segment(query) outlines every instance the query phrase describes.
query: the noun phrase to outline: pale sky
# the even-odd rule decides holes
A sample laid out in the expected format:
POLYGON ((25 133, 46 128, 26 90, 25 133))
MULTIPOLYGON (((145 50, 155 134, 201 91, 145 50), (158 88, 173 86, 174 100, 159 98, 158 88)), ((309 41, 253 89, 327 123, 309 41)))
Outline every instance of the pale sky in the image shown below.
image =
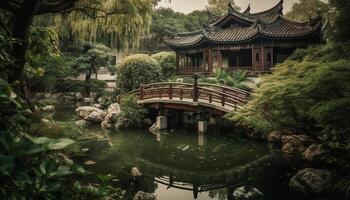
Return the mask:
MULTIPOLYGON (((207 4, 208 0, 171 0, 171 4, 169 0, 162 0, 159 4, 159 6, 164 7, 170 7, 174 10, 178 12, 189 13, 195 10, 203 10, 207 4)), ((234 1, 242 10, 246 9, 249 3, 251 4, 251 12, 257 12, 262 11, 268 9, 277 4, 280 0, 234 0, 234 1)), ((292 4, 298 0, 284 0, 284 12, 288 12, 291 8, 292 4)))

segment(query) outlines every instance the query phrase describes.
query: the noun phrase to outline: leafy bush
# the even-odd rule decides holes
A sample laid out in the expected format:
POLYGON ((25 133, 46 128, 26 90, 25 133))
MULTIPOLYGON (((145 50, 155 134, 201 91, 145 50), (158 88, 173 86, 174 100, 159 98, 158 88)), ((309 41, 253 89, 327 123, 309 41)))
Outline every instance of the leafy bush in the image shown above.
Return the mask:
POLYGON ((84 168, 76 164, 62 152, 67 146, 74 144, 73 140, 65 138, 59 138, 53 139, 45 137, 34 137, 29 135, 24 131, 28 129, 29 122, 33 121, 31 113, 27 111, 26 107, 20 97, 15 94, 9 84, 4 80, 0 78, 0 172, 1 181, 0 186, 0 196, 4 199, 93 199, 100 198, 104 196, 121 196, 120 190, 113 188, 106 184, 107 177, 99 176, 96 177, 96 182, 101 183, 99 187, 94 187, 90 181, 82 183, 78 182, 88 173, 84 168))
POLYGON ((159 65, 160 64, 162 76, 167 79, 175 75, 176 73, 176 56, 175 52, 159 52, 161 53, 154 54, 150 57, 158 61, 159 65))
POLYGON ((129 126, 139 126, 142 122, 142 120, 146 112, 146 109, 145 109, 141 106, 137 104, 137 98, 134 96, 130 95, 125 97, 121 100, 121 114, 119 119, 117 120, 125 120, 127 121, 129 126))
POLYGON ((160 67, 157 61, 149 56, 144 54, 133 55, 128 57, 123 60, 118 67, 116 84, 118 89, 120 93, 125 93, 134 90, 140 86, 140 84, 146 84, 154 82, 159 82, 161 79, 161 73, 160 67))
POLYGON ((72 80, 68 79, 60 82, 56 84, 55 88, 55 92, 78 92, 85 93, 85 89, 87 86, 92 89, 91 90, 91 91, 97 93, 103 93, 105 87, 106 89, 107 85, 104 81, 94 79, 89 83, 85 81, 76 80, 72 80))
POLYGON ((232 73, 227 72, 224 70, 220 68, 215 68, 214 71, 213 77, 207 77, 201 78, 201 80, 200 81, 208 83, 217 84, 223 85, 226 86, 234 87, 242 89, 247 90, 249 89, 245 82, 249 82, 250 81, 247 77, 247 72, 242 70, 237 71, 232 73))
POLYGON ((333 45, 326 45, 312 47, 306 50, 297 51, 296 53, 283 63, 276 67, 273 73, 264 77, 262 83, 261 87, 257 89, 252 99, 245 107, 241 113, 231 115, 230 118, 236 120, 260 133, 266 133, 270 131, 288 129, 307 134, 317 139, 333 152, 340 157, 349 156, 350 149, 349 143, 350 141, 350 125, 349 121, 350 117, 350 60, 347 56, 348 52, 341 52, 337 46, 333 45), (301 55, 303 51, 304 56, 301 55))

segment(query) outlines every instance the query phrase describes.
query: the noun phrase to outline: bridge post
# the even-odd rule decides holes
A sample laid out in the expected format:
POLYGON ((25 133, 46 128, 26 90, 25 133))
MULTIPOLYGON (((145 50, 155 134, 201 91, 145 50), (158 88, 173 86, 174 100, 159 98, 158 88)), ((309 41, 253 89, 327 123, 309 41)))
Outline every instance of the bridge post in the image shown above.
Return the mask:
POLYGON ((201 111, 199 114, 200 116, 200 120, 198 122, 198 133, 201 134, 205 133, 207 130, 208 123, 207 122, 206 117, 207 119, 205 112, 201 111))
POLYGON ((144 94, 144 87, 141 83, 140 88, 140 95, 139 99, 142 100, 143 100, 144 94))
POLYGON ((169 92, 168 90, 169 95, 169 99, 173 99, 173 93, 172 88, 172 84, 169 84, 169 92))
POLYGON ((198 102, 198 75, 196 74, 194 74, 193 79, 194 79, 193 88, 193 102, 198 102))
POLYGON ((159 107, 158 115, 156 119, 156 126, 157 130, 163 130, 167 129, 167 117, 165 113, 164 114, 164 109, 160 108, 159 107))

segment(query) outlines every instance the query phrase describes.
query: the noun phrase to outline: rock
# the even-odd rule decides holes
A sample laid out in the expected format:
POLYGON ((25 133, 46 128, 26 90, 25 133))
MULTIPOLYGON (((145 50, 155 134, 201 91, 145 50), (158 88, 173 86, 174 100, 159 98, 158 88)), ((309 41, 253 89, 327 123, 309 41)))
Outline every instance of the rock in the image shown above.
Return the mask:
POLYGON ((84 98, 82 94, 83 93, 78 92, 75 94, 75 98, 77 101, 81 101, 85 99, 84 98))
POLYGON ((95 104, 92 106, 100 109, 103 107, 99 104, 95 104))
POLYGON ((307 169, 299 170, 297 174, 292 177, 289 183, 289 187, 293 194, 297 196, 305 197, 318 196, 325 194, 332 188, 332 174, 331 172, 327 170, 310 168, 305 168, 307 169))
POLYGON ((49 105, 42 107, 41 110, 47 112, 54 112, 55 111, 55 107, 52 105, 49 105))
POLYGON ((281 149, 282 153, 287 154, 296 154, 300 153, 305 150, 306 147, 301 143, 299 142, 290 142, 285 144, 284 144, 281 149))
POLYGON ((118 121, 119 115, 120 117, 121 110, 120 105, 117 103, 113 103, 115 104, 111 104, 107 110, 107 114, 105 118, 101 124, 102 127, 105 128, 112 128, 118 121))
POLYGON ((141 172, 139 171, 137 167, 133 167, 131 171, 131 175, 134 177, 142 176, 141 172))
POLYGON ((77 115, 83 119, 86 119, 90 113, 92 113, 94 111, 99 110, 98 108, 89 106, 81 106, 83 107, 78 107, 76 110, 77 115))
POLYGON ((321 149, 321 147, 320 146, 316 144, 312 144, 304 151, 303 156, 305 160, 312 162, 319 162, 321 161, 323 156, 327 153, 325 150, 321 149))
POLYGON ((96 110, 92 112, 91 112, 87 117, 85 120, 96 123, 100 123, 103 122, 103 121, 105 118, 107 114, 107 113, 101 110, 96 110))
POLYGON ((84 102, 88 103, 92 103, 93 101, 93 99, 91 98, 84 98, 84 100, 83 98, 84 102))
POLYGON ((235 200, 259 200, 263 199, 264 196, 262 192, 260 192, 257 188, 251 187, 249 188, 245 186, 243 186, 238 188, 233 192, 233 196, 235 200))
POLYGON ((133 199, 134 200, 155 200, 157 199, 155 195, 150 193, 147 193, 140 191, 136 193, 133 199))
POLYGON ((303 144, 303 145, 307 145, 307 146, 311 144, 313 141, 313 139, 306 135, 283 135, 281 138, 282 144, 285 144, 290 142, 297 143, 299 142, 303 144))
POLYGON ((281 138, 282 144, 283 144, 282 148, 282 152, 286 154, 296 154, 301 152, 305 150, 307 146, 311 144, 313 141, 309 136, 303 135, 283 135, 281 138))
POLYGON ((40 120, 45 124, 49 124, 50 122, 50 120, 43 118, 45 119, 40 120))
POLYGON ((281 133, 277 131, 272 131, 274 132, 271 132, 266 135, 266 139, 268 142, 275 143, 281 143, 281 137, 282 137, 281 133))
POLYGON ((74 123, 78 126, 87 126, 89 124, 86 120, 82 119, 82 120, 77 121, 74 123))
POLYGON ((77 114, 83 119, 92 122, 97 123, 101 123, 105 118, 107 114, 107 113, 100 109, 95 107, 88 106, 84 106, 76 109, 77 114))

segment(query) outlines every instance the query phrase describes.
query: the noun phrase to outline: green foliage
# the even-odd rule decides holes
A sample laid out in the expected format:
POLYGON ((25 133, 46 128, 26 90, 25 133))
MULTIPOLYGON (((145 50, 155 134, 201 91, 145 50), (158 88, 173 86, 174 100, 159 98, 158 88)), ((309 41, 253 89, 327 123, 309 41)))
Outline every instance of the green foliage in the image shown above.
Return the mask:
POLYGON ((186 14, 175 12, 170 8, 159 8, 154 11, 152 18, 152 23, 150 29, 149 35, 146 41, 142 44, 140 48, 145 49, 151 52, 156 52, 164 47, 164 42, 163 44, 165 38, 170 37, 175 33, 184 32, 190 32, 202 29, 208 24, 208 15, 206 11, 194 11, 186 15, 186 14))
POLYGON ((92 92, 97 93, 103 93, 105 87, 106 88, 107 87, 106 83, 104 81, 93 79, 90 83, 83 81, 77 80, 73 80, 67 79, 69 80, 62 81, 56 84, 54 92, 79 92, 83 94, 85 93, 85 88, 88 87, 90 88, 92 92))
POLYGON ((155 35, 156 37, 163 38, 166 36, 169 36, 169 33, 185 32, 189 32, 199 30, 203 28, 203 26, 208 24, 208 16, 206 11, 195 11, 186 15, 182 13, 175 12, 170 8, 158 8, 154 13, 152 18, 152 22, 151 26, 150 33, 155 35))
POLYGON ((157 60, 160 65, 161 69, 162 76, 166 79, 171 77, 175 75, 176 73, 176 56, 175 52, 161 52, 150 56, 154 59, 157 60))
POLYGON ((84 45, 85 53, 77 59, 77 61, 76 65, 80 66, 76 69, 80 72, 84 72, 88 73, 91 67, 95 68, 92 70, 96 71, 101 67, 106 67, 111 70, 112 68, 111 63, 112 57, 112 53, 111 55, 112 50, 106 46, 102 44, 94 44, 88 43, 84 45))
POLYGON ((73 9, 68 12, 38 16, 35 19, 35 24, 42 26, 51 26, 58 32, 62 40, 72 41, 77 44, 86 41, 90 41, 96 43, 104 43, 113 48, 124 49, 135 49, 138 47, 140 38, 148 33, 150 27, 152 14, 155 3, 155 0, 125 0, 121 1, 99 0, 81 0, 76 2, 74 7, 78 9, 73 9))
POLYGON ((215 68, 214 71, 213 77, 206 77, 201 79, 200 81, 208 83, 224 85, 225 86, 235 87, 241 89, 247 90, 249 89, 247 85, 245 83, 249 82, 250 81, 247 77, 247 72, 242 70, 237 71, 232 73, 226 72, 224 69, 220 68, 215 68))
POLYGON ((141 106, 137 104, 137 99, 135 96, 129 95, 130 96, 125 96, 121 101, 121 114, 119 119, 117 120, 127 120, 129 126, 139 126, 141 123, 142 125, 142 120, 144 116, 146 113, 146 109, 145 109, 141 106))
POLYGON ((62 57, 60 52, 59 45, 58 36, 52 29, 48 28, 35 27, 30 30, 29 41, 29 49, 26 56, 27 62, 25 66, 25 77, 28 88, 31 92, 37 92, 41 91, 50 92, 54 90, 56 84, 57 84, 71 76, 76 76, 77 72, 72 67, 75 63, 75 59, 71 57, 62 57))
MULTIPOLYGON (((253 129, 257 132, 262 132, 266 133, 270 131, 288 129, 307 134, 317 139, 324 144, 324 148, 331 149, 336 157, 343 158, 349 155, 350 148, 349 144, 350 140, 349 134, 350 130, 350 63, 348 52, 341 52, 338 46, 330 44, 328 45, 312 47, 306 50, 300 50, 283 63, 276 67, 274 73, 264 77, 261 87, 257 89, 252 100, 247 104, 241 113, 231 115, 231 119, 239 121, 244 125, 253 129), (305 56, 301 56, 303 52, 305 56)), ((349 163, 344 162, 342 167, 350 167, 349 163)))
POLYGON ((101 182, 98 188, 89 183, 83 185, 78 181, 88 173, 84 168, 76 164, 61 151, 75 142, 67 138, 61 138, 53 139, 45 137, 36 137, 26 134, 27 126, 27 122, 31 122, 31 118, 30 112, 26 110, 22 100, 14 93, 6 81, 0 78, 0 114, 1 118, 0 125, 0 175, 1 179, 0 188, 0 196, 4 199, 97 199, 107 196, 116 198, 121 196, 120 190, 113 188, 106 183, 106 179, 101 176, 97 182, 101 182))
POLYGON ((332 35, 333 35, 333 39, 338 42, 349 45, 350 39, 350 34, 349 36, 350 28, 349 20, 350 14, 350 2, 347 0, 330 0, 330 4, 336 9, 334 9, 335 15, 335 30, 333 30, 332 35))
POLYGON ((237 6, 233 0, 208 0, 208 4, 207 9, 208 9, 216 14, 220 16, 222 16, 228 12, 228 4, 231 3, 231 4, 236 10, 240 10, 241 8, 237 6))
POLYGON ((147 55, 143 54, 137 54, 128 57, 123 60, 119 65, 117 71, 117 78, 116 85, 119 92, 123 94, 136 89, 142 84, 147 84, 155 82, 159 82, 161 79, 161 70, 158 62, 154 59, 147 55))
POLYGON ((298 0, 298 2, 295 2, 292 7, 291 11, 290 11, 285 15, 288 17, 295 20, 300 21, 307 21, 311 17, 317 16, 320 13, 325 20, 330 7, 329 4, 321 0, 298 0))

